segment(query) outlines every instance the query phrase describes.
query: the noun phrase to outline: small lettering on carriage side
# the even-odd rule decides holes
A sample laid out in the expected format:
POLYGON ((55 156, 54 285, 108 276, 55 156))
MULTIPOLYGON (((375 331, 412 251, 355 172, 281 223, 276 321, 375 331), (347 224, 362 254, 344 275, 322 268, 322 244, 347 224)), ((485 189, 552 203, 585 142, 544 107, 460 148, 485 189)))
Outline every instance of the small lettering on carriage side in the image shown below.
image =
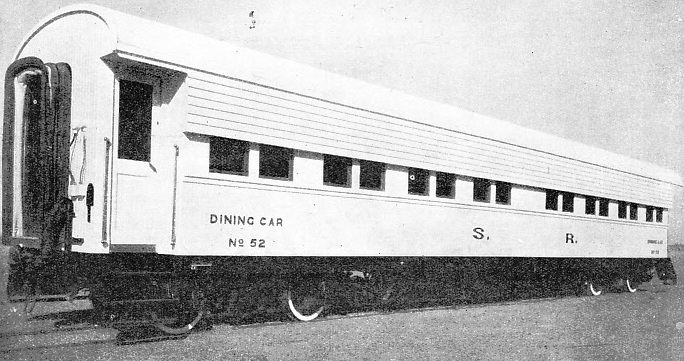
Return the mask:
POLYGON ((244 247, 244 241, 241 237, 240 239, 236 238, 229 238, 229 239, 228 243, 229 247, 244 247))
POLYGON ((575 239, 574 234, 570 233, 566 233, 566 239, 565 243, 571 243, 573 244, 578 242, 575 239))
POLYGON ((479 227, 476 227, 472 229, 473 233, 472 237, 477 240, 481 240, 483 239, 488 240, 491 238, 490 237, 485 235, 485 231, 483 228, 479 227))
POLYGON ((265 240, 263 239, 257 239, 253 238, 250 242, 250 247, 257 248, 265 248, 265 240))
POLYGON ((653 240, 649 239, 648 241, 647 239, 647 244, 662 244, 664 243, 663 240, 653 240))
POLYGON ((277 217, 258 217, 242 215, 214 214, 210 214, 209 220, 211 225, 212 224, 233 225, 238 226, 242 225, 253 226, 257 225, 271 227, 283 227, 283 218, 277 217))
POLYGON ((252 238, 249 243, 246 243, 244 239, 242 238, 229 238, 228 241, 228 246, 231 247, 242 247, 261 248, 265 248, 266 246, 266 241, 263 239, 252 238))

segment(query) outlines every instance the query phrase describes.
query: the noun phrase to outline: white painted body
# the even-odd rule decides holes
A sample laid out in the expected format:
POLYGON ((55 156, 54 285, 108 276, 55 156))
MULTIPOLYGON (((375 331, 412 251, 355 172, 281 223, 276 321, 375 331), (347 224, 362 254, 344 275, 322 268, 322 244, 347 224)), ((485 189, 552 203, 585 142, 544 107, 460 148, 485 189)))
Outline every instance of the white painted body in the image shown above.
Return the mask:
POLYGON ((335 187, 310 187, 291 185, 267 185, 251 180, 220 180, 208 177, 188 177, 183 185, 184 199, 201 199, 209 201, 181 203, 179 222, 181 229, 175 250, 180 254, 274 256, 510 256, 535 257, 654 257, 651 251, 657 250, 659 255, 666 254, 666 227, 613 219, 602 220, 592 217, 547 211, 526 210, 491 204, 468 203, 417 196, 392 196, 372 191, 363 192, 343 191, 335 187), (242 216, 246 218, 244 224, 228 224, 219 220, 212 224, 212 214, 242 216), (243 246, 230 246, 230 239, 244 241, 243 246), (660 244, 648 244, 648 240, 658 240, 660 244), (566 239, 572 233, 572 243, 566 239), (262 238, 264 247, 258 247, 262 238))
POLYGON ((96 6, 78 5, 60 10, 38 25, 22 44, 16 57, 37 56, 44 61, 67 62, 73 69, 72 128, 85 127, 87 164, 83 181, 69 189, 75 205, 74 237, 85 239, 82 246, 73 246, 76 252, 107 253, 112 245, 154 245, 155 252, 174 255, 249 256, 456 256, 583 257, 665 257, 667 253, 667 208, 671 207, 673 187, 682 187, 679 176, 668 170, 445 105, 434 103, 286 61, 96 6), (154 85, 151 161, 143 162, 117 159, 118 86, 120 78, 139 81, 154 85), (322 183, 323 153, 387 163, 384 191, 361 190, 358 186, 358 162, 353 166, 351 188, 330 187, 322 183), (209 173, 209 135, 251 142, 249 176, 209 173), (610 217, 585 215, 582 194, 664 208, 663 222, 645 222, 645 207, 639 207, 639 221, 617 219, 617 203, 611 203, 610 217), (295 149, 293 180, 288 181, 258 178, 258 143, 295 149), (473 176, 513 183, 510 206, 472 201, 473 176), (431 170, 430 195, 422 196, 407 195, 407 167, 431 170), (545 210, 545 188, 576 193, 574 213, 545 210), (457 174, 455 199, 435 197, 435 171, 457 174), (212 215, 235 215, 253 219, 253 225, 212 224, 212 215), (83 191, 89 182, 96 186, 91 222, 86 221, 83 191), (106 166, 106 138, 114 143, 106 166), (231 246, 231 241, 243 240, 243 246, 231 246))

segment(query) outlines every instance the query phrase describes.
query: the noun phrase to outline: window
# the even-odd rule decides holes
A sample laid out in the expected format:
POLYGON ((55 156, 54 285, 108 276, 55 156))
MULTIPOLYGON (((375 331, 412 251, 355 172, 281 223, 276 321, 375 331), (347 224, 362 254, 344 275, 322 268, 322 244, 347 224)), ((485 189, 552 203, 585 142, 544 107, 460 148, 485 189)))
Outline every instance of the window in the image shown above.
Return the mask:
POLYGON ((511 197, 511 184, 506 182, 497 181, 496 183, 495 198, 495 203, 505 205, 510 205, 511 197))
POLYGON ((247 142, 231 139, 216 137, 210 137, 210 152, 209 171, 215 173, 224 173, 242 175, 246 176, 248 173, 249 147, 249 143, 247 142))
POLYGON ((634 203, 631 203, 630 206, 630 220, 638 220, 638 205, 634 203))
POLYGON ((384 190, 384 184, 385 164, 383 163, 368 161, 364 160, 360 160, 360 188, 364 189, 375 190, 384 190))
POLYGON ((292 174, 293 153, 292 149, 285 148, 267 145, 261 145, 259 155, 259 177, 282 179, 291 180, 292 174))
POLYGON ((490 182, 488 179, 474 178, 473 181, 473 200, 479 202, 490 202, 490 182))
POLYGON ((661 208, 656 208, 656 222, 658 223, 662 223, 663 221, 663 209, 661 208))
POLYGON ((429 192, 429 182, 430 174, 428 170, 421 169, 415 168, 408 168, 408 194, 428 196, 429 192))
POLYGON ((327 185, 346 187, 351 187, 351 181, 350 183, 351 176, 352 160, 349 158, 331 155, 324 155, 323 170, 323 183, 327 185))
POLYGON ((654 207, 646 207, 646 222, 652 222, 654 221, 653 217, 654 213, 654 207))
POLYGON ((627 215, 627 203, 623 201, 619 201, 618 204, 618 218, 623 219, 625 219, 627 215))
POLYGON ((567 212, 571 213, 574 212, 574 194, 572 193, 563 193, 562 210, 563 212, 567 212))
POLYGON ((601 198, 599 201, 599 216, 608 217, 609 215, 609 200, 607 199, 601 198))
POLYGON ((444 198, 454 198, 454 194, 455 176, 454 174, 438 172, 436 174, 436 196, 444 198))
POLYGON ((119 112, 118 159, 123 159, 150 162, 151 146, 152 107, 153 103, 153 86, 137 82, 125 80, 120 80, 119 85, 119 112))
POLYGON ((586 196, 585 201, 585 214, 590 215, 595 215, 596 213, 596 201, 597 201, 596 197, 588 196, 586 196))
POLYGON ((546 209, 549 210, 558 210, 558 198, 559 192, 555 190, 546 190, 546 209))

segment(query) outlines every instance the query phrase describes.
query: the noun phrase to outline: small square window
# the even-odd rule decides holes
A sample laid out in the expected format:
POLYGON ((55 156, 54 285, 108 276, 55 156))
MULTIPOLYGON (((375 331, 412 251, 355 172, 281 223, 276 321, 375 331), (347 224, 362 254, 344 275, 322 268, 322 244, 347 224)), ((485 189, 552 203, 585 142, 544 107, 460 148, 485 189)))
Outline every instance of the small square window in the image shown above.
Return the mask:
POLYGON ((430 174, 428 170, 421 169, 415 168, 408 168, 408 194, 428 196, 429 192, 429 182, 430 174))
POLYGON ((653 222, 654 220, 654 207, 646 207, 646 222, 653 222))
POLYGON ((374 162, 365 160, 359 160, 360 168, 360 188, 364 189, 373 190, 384 190, 385 163, 374 162))
POLYGON ((619 201, 618 204, 618 218, 622 219, 626 219, 627 215, 627 203, 623 201, 619 201))
POLYGON ((554 210, 554 211, 558 210, 558 201, 559 191, 547 189, 546 192, 546 209, 549 210, 554 210))
POLYGON ((436 196, 443 198, 454 198, 455 175, 448 173, 436 172, 436 196))
POLYGON ((590 196, 586 196, 585 201, 585 214, 590 215, 595 215, 596 213, 596 204, 597 198, 595 197, 590 196))
POLYGON ((483 202, 490 203, 490 180, 478 178, 473 178, 473 200, 477 202, 483 202))
POLYGON ((221 173, 234 174, 246 176, 248 173, 249 147, 249 143, 247 142, 231 139, 216 137, 210 137, 210 152, 209 171, 213 173, 221 173))
POLYGON ((638 220, 638 205, 634 203, 631 203, 630 206, 630 220, 638 220))
POLYGON ((658 223, 662 223, 663 221, 663 208, 656 208, 656 222, 658 223))
POLYGON ((292 178, 293 150, 291 149, 267 145, 261 145, 259 153, 259 177, 291 180, 292 178))
POLYGON ((607 199, 601 198, 599 201, 599 216, 608 217, 609 215, 609 200, 607 199))
POLYGON ((574 212, 574 194, 572 193, 563 193, 563 196, 562 211, 570 213, 574 212))
POLYGON ((327 185, 345 187, 351 187, 351 181, 350 183, 351 176, 352 160, 349 158, 331 155, 324 155, 323 174, 323 183, 327 185))
POLYGON ((511 184, 506 182, 497 181, 495 184, 496 185, 495 198, 496 203, 504 205, 510 205, 511 199, 511 184))

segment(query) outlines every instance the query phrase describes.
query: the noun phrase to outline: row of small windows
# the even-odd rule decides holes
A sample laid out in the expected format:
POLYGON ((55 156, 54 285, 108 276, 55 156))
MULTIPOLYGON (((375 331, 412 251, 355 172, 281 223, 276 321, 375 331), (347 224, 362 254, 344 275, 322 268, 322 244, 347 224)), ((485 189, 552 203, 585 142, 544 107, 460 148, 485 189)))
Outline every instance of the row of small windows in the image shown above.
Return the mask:
MULTIPOLYGON (((210 172, 248 176, 250 142, 217 137, 210 137, 210 157, 209 168, 210 172)), ((259 177, 277 179, 292 180, 294 153, 293 149, 261 144, 259 148, 259 177)), ((325 154, 323 158, 323 181, 324 185, 351 188, 353 162, 351 158, 325 154)), ((480 178, 473 178, 473 201, 487 203, 491 201, 492 186, 494 186, 494 200, 496 204, 511 205, 511 183, 480 178)), ((359 188, 369 190, 384 190, 386 164, 365 160, 359 160, 359 188)), ((408 168, 408 194, 429 196, 430 171, 418 168, 408 168)), ((574 204, 575 194, 553 190, 546 190, 546 209, 558 211, 560 204, 561 212, 575 213, 574 204)), ((456 174, 436 172, 436 196, 442 198, 454 198, 456 174)), ((585 214, 590 215, 609 216, 609 199, 585 196, 585 214)), ((626 219, 629 211, 629 220, 638 220, 638 204, 618 201, 618 218, 626 219)), ((663 208, 646 206, 646 222, 652 222, 659 222, 663 221, 663 208)))
MULTIPOLYGON (((327 185, 351 188, 352 158, 330 155, 324 155, 323 170, 323 183, 327 185)), ((380 190, 384 190, 384 183, 385 165, 381 163, 364 160, 359 160, 360 174, 359 185, 361 189, 380 190)))
POLYGON ((478 178, 474 178, 473 183, 473 201, 489 203, 491 198, 491 185, 495 184, 495 203, 503 205, 510 205, 511 195, 511 184, 506 182, 496 181, 493 182, 488 179, 478 178))
MULTIPOLYGON (((562 192, 555 190, 546 190, 546 210, 558 210, 559 206, 559 197, 562 201, 561 208, 561 212, 574 212, 574 202, 575 194, 567 192, 562 192)), ((597 215, 597 201, 598 203, 598 215, 604 217, 609 217, 609 200, 604 198, 600 198, 592 196, 585 196, 585 214, 590 215, 597 215)), ((638 211, 639 205, 635 203, 630 203, 623 201, 618 201, 618 219, 627 219, 628 215, 630 220, 638 220, 638 211)), ((658 207, 646 206, 646 222, 653 222, 655 213, 655 222, 662 223, 663 219, 663 209, 658 207)))
MULTIPOLYGON (((244 176, 248 175, 249 153, 250 144, 244 141, 215 137, 210 137, 210 159, 209 166, 210 172, 240 175, 244 176)), ((293 153, 292 149, 260 144, 259 151, 259 177, 292 180, 293 153)), ((323 183, 330 186, 351 187, 351 180, 352 158, 324 154, 323 159, 323 183)), ((359 160, 360 175, 359 180, 359 188, 370 190, 384 190, 386 164, 365 160, 359 160)), ((408 194, 429 196, 429 187, 430 171, 418 168, 408 168, 408 194)), ((454 198, 454 188, 456 176, 450 173, 436 172, 436 196, 442 198, 454 198)), ((485 179, 475 179, 475 186, 473 200, 481 202, 489 202, 490 181, 485 179)), ((496 202, 500 204, 510 204, 510 184, 502 182, 496 182, 496 202)))

